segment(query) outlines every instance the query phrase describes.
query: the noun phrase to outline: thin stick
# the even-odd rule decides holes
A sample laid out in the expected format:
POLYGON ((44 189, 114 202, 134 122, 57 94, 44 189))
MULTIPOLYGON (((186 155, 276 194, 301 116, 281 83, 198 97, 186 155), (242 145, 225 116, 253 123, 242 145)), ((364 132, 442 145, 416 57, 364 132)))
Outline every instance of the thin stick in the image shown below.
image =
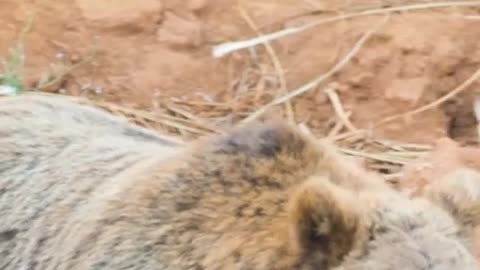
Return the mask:
POLYGON ((432 102, 414 110, 404 113, 394 115, 386 118, 374 125, 374 128, 384 124, 401 118, 410 117, 417 114, 421 113, 436 107, 463 91, 465 90, 480 78, 480 68, 465 81, 454 89, 440 98, 432 102))
POLYGON ((333 106, 334 110, 337 115, 338 118, 349 131, 354 132, 358 130, 351 122, 345 111, 338 95, 334 89, 334 88, 329 87, 324 90, 333 106))
POLYGON ((390 182, 395 182, 404 175, 402 174, 404 173, 399 172, 401 173, 394 173, 383 175, 383 176, 385 180, 385 181, 390 182))
MULTIPOLYGON (((171 106, 166 106, 166 109, 170 110, 172 112, 180 115, 190 120, 186 120, 189 121, 193 124, 204 129, 208 131, 215 132, 217 132, 217 130, 208 124, 202 119, 193 115, 190 113, 179 108, 171 106)), ((181 119, 176 118, 179 120, 181 119)))
POLYGON ((172 101, 173 103, 186 105, 189 106, 202 106, 215 107, 219 107, 223 109, 231 109, 231 108, 228 103, 211 102, 195 101, 181 100, 173 98, 172 101))
POLYGON ((262 115, 269 109, 274 106, 281 104, 293 98, 303 94, 313 89, 326 80, 335 74, 343 68, 360 50, 369 38, 385 24, 391 16, 386 16, 383 20, 372 29, 368 31, 359 39, 351 50, 331 69, 317 78, 310 82, 296 89, 281 97, 277 98, 268 104, 262 107, 241 122, 246 123, 256 119, 262 115))
POLYGON ((405 143, 391 140, 383 139, 375 139, 374 142, 386 147, 395 149, 399 148, 403 151, 406 149, 413 149, 419 151, 429 151, 433 149, 434 148, 430 145, 426 145, 410 143, 405 143))
MULTIPOLYGON (((283 68, 275 51, 271 45, 268 41, 263 44, 266 50, 275 69, 280 82, 280 86, 282 94, 284 95, 288 93, 287 83, 284 75, 285 73, 283 68)), ((258 36, 264 35, 259 29, 247 12, 239 3, 239 9, 240 13, 246 22, 253 31, 255 31, 258 36)), ((285 108, 288 121, 292 124, 295 124, 295 119, 292 105, 290 101, 285 103, 285 108)))
POLYGON ((354 156, 357 156, 374 160, 392 163, 397 164, 404 165, 408 163, 408 160, 404 160, 397 158, 390 157, 387 155, 378 154, 365 152, 357 151, 351 149, 339 148, 340 151, 346 154, 354 156))
POLYGON ((459 16, 454 16, 454 17, 467 20, 480 20, 480 16, 476 15, 457 15, 459 16))
MULTIPOLYGON (((339 120, 337 115, 337 120, 335 126, 331 129, 327 135, 327 138, 333 138, 337 136, 342 130, 345 127, 344 122, 340 121, 339 120)), ((351 113, 352 112, 346 112, 346 116, 347 118, 350 117, 351 113)))
POLYGON ((305 123, 300 123, 298 126, 300 130, 306 134, 306 135, 311 136, 313 137, 314 135, 313 133, 308 127, 305 123))
POLYGON ((18 40, 18 44, 23 44, 25 39, 26 35, 30 33, 32 29, 34 20, 35 19, 35 15, 32 14, 28 16, 28 18, 27 22, 25 26, 20 33, 18 40))
POLYGON ((367 130, 359 130, 355 132, 347 132, 337 135, 328 138, 328 140, 335 142, 335 141, 339 141, 347 139, 354 137, 359 137, 363 138, 368 136, 368 134, 367 130))
POLYGON ((224 43, 216 46, 212 49, 213 56, 218 58, 239 50, 256 46, 260 44, 268 42, 305 31, 306 30, 322 25, 348 19, 382 14, 394 12, 442 8, 453 7, 457 7, 480 6, 480 1, 471 1, 453 2, 448 2, 430 3, 420 4, 416 4, 369 10, 361 12, 348 14, 337 16, 314 22, 298 27, 287 28, 282 30, 265 35, 252 39, 241 41, 224 43))

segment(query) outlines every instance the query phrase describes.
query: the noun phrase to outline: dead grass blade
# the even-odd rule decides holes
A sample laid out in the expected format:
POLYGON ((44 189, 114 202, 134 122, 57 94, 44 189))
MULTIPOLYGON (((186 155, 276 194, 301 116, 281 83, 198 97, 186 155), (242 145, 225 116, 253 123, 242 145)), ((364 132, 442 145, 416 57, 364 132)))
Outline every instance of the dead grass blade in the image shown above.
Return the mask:
POLYGON ((368 10, 360 12, 341 15, 314 22, 298 27, 294 27, 285 29, 265 35, 252 39, 241 41, 224 43, 216 46, 212 50, 214 57, 222 57, 233 52, 252 47, 268 42, 302 32, 318 26, 343 20, 375 15, 388 14, 394 12, 408 11, 443 8, 454 7, 459 7, 480 6, 480 1, 450 1, 448 2, 426 3, 398 6, 386 8, 368 10))
POLYGON ((195 116, 189 112, 186 111, 176 107, 167 104, 166 109, 185 118, 185 119, 180 118, 176 117, 171 117, 177 119, 180 121, 183 121, 190 124, 198 127, 210 132, 217 133, 222 133, 217 128, 213 127, 200 118, 195 116))
MULTIPOLYGON (((268 41, 263 44, 275 69, 280 83, 281 93, 284 95, 288 93, 287 85, 285 77, 285 72, 275 51, 268 41)), ((245 9, 239 3, 239 9, 240 13, 245 21, 253 31, 255 31, 258 36, 262 36, 263 34, 259 29, 245 9)), ((285 108, 288 121, 292 124, 296 123, 295 122, 295 118, 292 105, 290 101, 285 103, 285 108)))
POLYGON ((358 40, 350 51, 331 69, 317 78, 298 88, 279 98, 275 99, 270 103, 260 108, 242 121, 242 123, 247 123, 256 119, 265 113, 269 109, 274 106, 285 103, 293 98, 301 95, 313 89, 335 74, 348 64, 352 58, 356 55, 373 34, 379 30, 388 20, 391 16, 386 16, 382 21, 373 28, 368 31, 358 40))
POLYGON ((349 155, 361 157, 383 162, 386 162, 395 164, 404 165, 408 163, 409 159, 399 157, 382 153, 370 153, 344 148, 338 148, 341 152, 349 155))

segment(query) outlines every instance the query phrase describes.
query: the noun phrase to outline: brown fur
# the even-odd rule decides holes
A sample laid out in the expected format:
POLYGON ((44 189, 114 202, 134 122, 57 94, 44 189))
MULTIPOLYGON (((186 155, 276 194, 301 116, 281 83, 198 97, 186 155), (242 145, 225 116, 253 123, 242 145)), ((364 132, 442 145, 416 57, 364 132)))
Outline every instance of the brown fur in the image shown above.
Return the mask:
POLYGON ((320 270, 335 267, 345 270, 377 270, 400 269, 411 270, 478 269, 469 249, 469 222, 477 217, 478 195, 455 197, 469 186, 480 187, 480 182, 459 180, 457 188, 451 190, 447 184, 432 190, 426 198, 410 199, 391 189, 380 180, 339 155, 326 143, 317 143, 294 129, 279 123, 256 124, 234 129, 226 134, 205 138, 185 147, 136 127, 120 122, 101 112, 61 100, 32 97, 4 99, 0 103, 0 250, 0 269, 73 269, 212 270, 227 269, 320 270), (455 198, 455 200, 439 201, 436 197, 455 198))

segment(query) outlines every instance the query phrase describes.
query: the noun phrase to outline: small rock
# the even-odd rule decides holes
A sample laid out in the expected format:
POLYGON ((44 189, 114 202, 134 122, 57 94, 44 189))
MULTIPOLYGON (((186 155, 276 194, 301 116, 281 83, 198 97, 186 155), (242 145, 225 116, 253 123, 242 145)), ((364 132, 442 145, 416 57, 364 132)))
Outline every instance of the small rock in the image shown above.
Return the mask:
POLYGON ((414 103, 418 102, 423 95, 424 92, 428 86, 429 82, 428 78, 422 77, 416 78, 402 78, 394 80, 388 88, 386 89, 385 96, 390 99, 397 99, 409 102, 414 103))
POLYGON ((349 84, 355 87, 359 87, 367 85, 371 83, 371 82, 375 77, 375 75, 373 73, 369 72, 364 72, 352 77, 348 80, 348 82, 349 84))
POLYGON ((194 12, 199 12, 205 9, 207 5, 207 0, 189 0, 186 5, 187 9, 194 12))
POLYGON ((79 61, 80 63, 81 57, 77 54, 72 54, 70 57, 70 61, 74 64, 78 63, 79 61))
POLYGON ((163 8, 161 2, 157 0, 142 0, 140 4, 137 0, 75 0, 76 5, 78 6, 84 18, 99 27, 104 28, 113 28, 124 32, 131 33, 139 32, 149 28, 155 27, 156 23, 160 20, 163 8))
POLYGON ((201 46, 204 42, 204 31, 202 23, 195 16, 191 16, 188 18, 181 17, 177 15, 172 12, 166 12, 165 17, 161 26, 157 31, 157 39, 159 42, 166 43, 172 45, 194 48, 201 46))

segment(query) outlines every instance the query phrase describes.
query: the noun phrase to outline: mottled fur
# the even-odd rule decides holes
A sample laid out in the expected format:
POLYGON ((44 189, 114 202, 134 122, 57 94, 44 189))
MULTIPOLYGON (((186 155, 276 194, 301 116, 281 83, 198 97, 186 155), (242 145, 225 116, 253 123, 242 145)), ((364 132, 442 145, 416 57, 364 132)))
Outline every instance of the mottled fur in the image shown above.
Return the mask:
POLYGON ((226 134, 205 138, 185 147, 128 124, 97 110, 55 98, 34 97, 0 99, 0 269, 84 270, 88 269, 197 270, 243 269, 250 270, 320 270, 335 267, 345 270, 379 270, 400 269, 409 270, 478 269, 469 247, 470 227, 476 218, 480 192, 467 192, 472 188, 479 191, 480 183, 470 180, 477 177, 474 172, 466 177, 452 176, 430 190, 424 198, 410 199, 391 189, 379 179, 339 155, 327 143, 317 143, 290 127, 280 124, 256 124, 232 130, 226 134), (471 196, 456 196, 466 192, 471 196))

